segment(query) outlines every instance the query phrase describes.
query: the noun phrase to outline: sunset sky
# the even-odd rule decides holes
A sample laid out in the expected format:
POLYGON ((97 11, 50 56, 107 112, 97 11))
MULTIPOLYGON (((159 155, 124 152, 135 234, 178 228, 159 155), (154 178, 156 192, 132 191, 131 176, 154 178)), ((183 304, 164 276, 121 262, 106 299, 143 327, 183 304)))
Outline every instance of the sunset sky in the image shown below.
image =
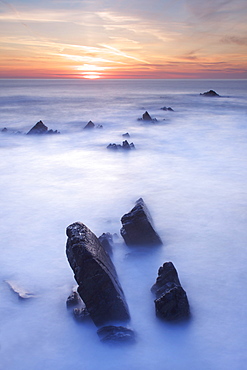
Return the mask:
POLYGON ((77 0, 26 0, 4 1, 0 0, 0 78, 247 78, 247 0, 77 0))

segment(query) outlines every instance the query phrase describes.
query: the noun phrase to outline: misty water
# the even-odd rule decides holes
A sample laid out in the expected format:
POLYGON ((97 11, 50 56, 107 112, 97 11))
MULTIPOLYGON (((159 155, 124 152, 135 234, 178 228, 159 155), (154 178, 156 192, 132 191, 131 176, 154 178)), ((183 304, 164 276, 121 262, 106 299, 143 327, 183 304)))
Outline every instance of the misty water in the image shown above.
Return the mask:
POLYGON ((97 369, 122 370, 178 370, 183 369, 208 370, 245 369, 247 358, 246 350, 247 332, 247 269, 247 186, 247 81, 219 80, 93 80, 1 80, 0 101, 0 129, 6 127, 8 131, 0 132, 1 180, 0 327, 0 368, 8 370, 74 369, 93 370, 97 369), (117 233, 119 237, 113 251, 112 259, 127 300, 131 316, 130 326, 137 334, 136 344, 110 346, 100 342, 94 322, 77 323, 66 307, 66 299, 76 284, 65 254, 66 227, 76 221, 84 222, 98 237, 104 232, 117 233), (168 324, 155 316, 154 297, 150 290, 156 279, 159 267, 166 261, 172 261, 178 272, 181 284, 187 293, 192 315, 187 323, 168 324), (120 235, 121 217, 131 210, 139 197, 144 199, 152 216, 156 230, 163 241, 163 246, 155 248, 130 248, 125 245, 120 235), (59 135, 29 136, 25 135, 40 119, 50 129, 61 131, 59 135), (112 151, 106 148, 109 143, 121 144, 127 131, 130 135, 128 141, 134 143, 136 150, 126 151, 112 151), (6 279, 13 281, 19 286, 34 294, 33 298, 21 301, 6 283, 6 279), (157 123, 146 123, 137 119, 147 110, 157 123), (87 131, 83 129, 89 120, 104 127, 87 131), (215 98, 205 97, 199 94, 212 89, 221 95, 215 98), (163 111, 161 107, 170 107, 175 111, 163 111))

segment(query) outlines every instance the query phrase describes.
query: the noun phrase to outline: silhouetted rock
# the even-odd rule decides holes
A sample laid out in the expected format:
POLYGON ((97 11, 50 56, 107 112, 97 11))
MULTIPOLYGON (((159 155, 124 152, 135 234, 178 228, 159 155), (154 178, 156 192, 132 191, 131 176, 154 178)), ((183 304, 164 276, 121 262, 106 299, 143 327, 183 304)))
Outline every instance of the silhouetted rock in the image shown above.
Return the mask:
POLYGON ((124 134, 121 135, 126 138, 127 138, 131 137, 130 136, 128 132, 124 134))
POLYGON ((122 225, 123 225, 120 231, 121 234, 124 239, 126 244, 130 246, 151 246, 163 244, 159 236, 154 229, 152 219, 147 207, 142 198, 140 198, 136 203, 135 207, 128 213, 124 215, 121 219, 122 225))
POLYGON ((190 316, 190 312, 189 305, 186 293, 181 286, 178 276, 177 272, 172 262, 165 262, 163 266, 159 268, 158 272, 158 276, 156 282, 151 289, 156 295, 155 303, 156 315, 168 321, 177 321, 186 319, 190 316))
POLYGON ((127 140, 123 141, 122 145, 118 144, 109 144, 107 147, 107 149, 116 150, 128 150, 135 149, 135 145, 132 143, 129 144, 127 140))
POLYGON ((49 131, 48 128, 42 121, 39 121, 31 128, 27 134, 28 135, 34 135, 51 134, 58 134, 60 133, 56 130, 54 131, 50 129, 49 131))
POLYGON ((109 256, 94 233, 81 222, 76 222, 67 227, 66 233, 68 237, 66 247, 66 252, 69 263, 75 274, 75 279, 79 285, 78 292, 84 303, 95 325, 99 326, 107 324, 114 321, 126 321, 130 319, 128 308, 123 291, 120 285, 115 268, 109 256))
POLYGON ((91 129, 95 128, 95 124, 90 120, 84 128, 85 129, 91 129))
POLYGON ((161 110, 168 111, 175 111, 170 107, 165 107, 161 108, 161 110))
POLYGON ((97 332, 99 337, 102 342, 117 343, 119 342, 124 343, 134 343, 136 338, 135 339, 135 334, 132 330, 122 326, 105 326, 97 330, 97 332))
POLYGON ((219 97, 220 95, 213 90, 209 90, 209 91, 202 93, 199 94, 203 96, 214 97, 219 97))

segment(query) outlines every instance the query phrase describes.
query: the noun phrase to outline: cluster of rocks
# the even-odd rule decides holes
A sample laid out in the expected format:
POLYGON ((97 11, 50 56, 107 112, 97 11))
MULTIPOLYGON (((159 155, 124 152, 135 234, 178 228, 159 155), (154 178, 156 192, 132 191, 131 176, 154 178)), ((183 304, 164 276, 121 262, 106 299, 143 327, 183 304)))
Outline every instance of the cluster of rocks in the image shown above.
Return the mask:
MULTIPOLYGON (((77 291, 73 291, 67 301, 68 308, 74 307, 74 316, 79 322, 91 318, 98 329, 97 333, 102 342, 126 342, 131 343, 135 341, 136 335, 134 331, 126 326, 130 319, 129 308, 114 265, 110 257, 114 243, 111 233, 104 233, 99 238, 85 225, 81 222, 75 222, 67 227, 66 232, 67 236, 66 253, 69 263, 74 273, 75 279, 78 285, 77 291)), ((156 315, 168 321, 176 321, 188 318, 190 310, 186 293, 181 286, 176 269, 171 262, 166 262, 159 270, 156 282, 151 289, 156 296, 155 303, 156 315)), ((126 244, 131 247, 148 246, 152 247, 161 245, 162 241, 154 227, 152 219, 147 207, 141 197, 132 209, 121 218, 122 227, 120 232, 126 244)))
POLYGON ((59 134, 61 133, 56 130, 48 129, 48 128, 41 120, 35 124, 27 133, 27 135, 35 135, 52 134, 59 134))
POLYGON ((135 149, 135 145, 132 143, 134 142, 130 143, 126 140, 125 139, 122 143, 122 145, 120 144, 110 143, 107 147, 107 149, 114 150, 128 150, 126 151, 133 149, 135 149))
POLYGON ((97 125, 96 125, 90 120, 86 125, 84 128, 84 131, 86 128, 86 130, 90 129, 88 130, 96 128, 99 129, 103 128, 103 126, 99 124, 97 125))

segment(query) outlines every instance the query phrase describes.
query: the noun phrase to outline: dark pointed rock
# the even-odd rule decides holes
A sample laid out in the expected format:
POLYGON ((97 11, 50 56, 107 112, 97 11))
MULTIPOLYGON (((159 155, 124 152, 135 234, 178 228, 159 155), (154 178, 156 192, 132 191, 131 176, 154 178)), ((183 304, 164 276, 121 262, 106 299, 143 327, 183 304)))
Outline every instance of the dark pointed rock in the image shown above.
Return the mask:
POLYGON ((142 198, 140 198, 136 203, 135 207, 128 213, 124 215, 121 219, 122 225, 120 232, 125 241, 126 244, 130 246, 148 246, 161 245, 162 242, 159 236, 154 229, 153 222, 150 214, 147 207, 142 198))
POLYGON ((93 129, 95 126, 95 124, 90 120, 84 128, 85 129, 93 129))
POLYGON ((130 319, 129 311, 122 288, 121 288, 115 268, 109 256, 94 233, 81 222, 77 222, 67 227, 66 231, 68 238, 66 248, 66 252, 69 263, 74 272, 75 279, 79 285, 78 292, 84 303, 90 315, 96 326, 104 325, 114 321, 126 321, 130 319))
POLYGON ((117 343, 121 342, 122 343, 134 343, 136 339, 134 331, 128 328, 121 326, 114 326, 110 325, 112 326, 105 326, 99 329, 98 329, 97 333, 99 337, 102 342, 117 343))
POLYGON ((209 90, 209 91, 202 93, 199 94, 203 96, 214 97, 219 97, 220 95, 213 90, 209 90))
POLYGON ((35 124, 27 133, 27 135, 35 135, 52 134, 58 134, 61 133, 56 130, 54 131, 51 129, 48 130, 48 128, 41 120, 35 124))
POLYGON ((122 134, 123 137, 128 138, 130 137, 130 134, 128 132, 124 134, 122 134))
POLYGON ((190 314, 190 310, 188 301, 186 293, 182 287, 179 280, 177 272, 172 262, 165 262, 163 266, 159 268, 158 272, 158 276, 156 282, 151 289, 156 296, 155 303, 156 315, 168 321, 178 321, 183 320, 189 318, 190 314))
POLYGON ((147 111, 143 114, 142 119, 145 121, 152 121, 152 119, 149 113, 147 111))
POLYGON ((36 134, 34 135, 46 134, 48 129, 48 128, 41 120, 35 124, 28 132, 27 135, 36 134))

